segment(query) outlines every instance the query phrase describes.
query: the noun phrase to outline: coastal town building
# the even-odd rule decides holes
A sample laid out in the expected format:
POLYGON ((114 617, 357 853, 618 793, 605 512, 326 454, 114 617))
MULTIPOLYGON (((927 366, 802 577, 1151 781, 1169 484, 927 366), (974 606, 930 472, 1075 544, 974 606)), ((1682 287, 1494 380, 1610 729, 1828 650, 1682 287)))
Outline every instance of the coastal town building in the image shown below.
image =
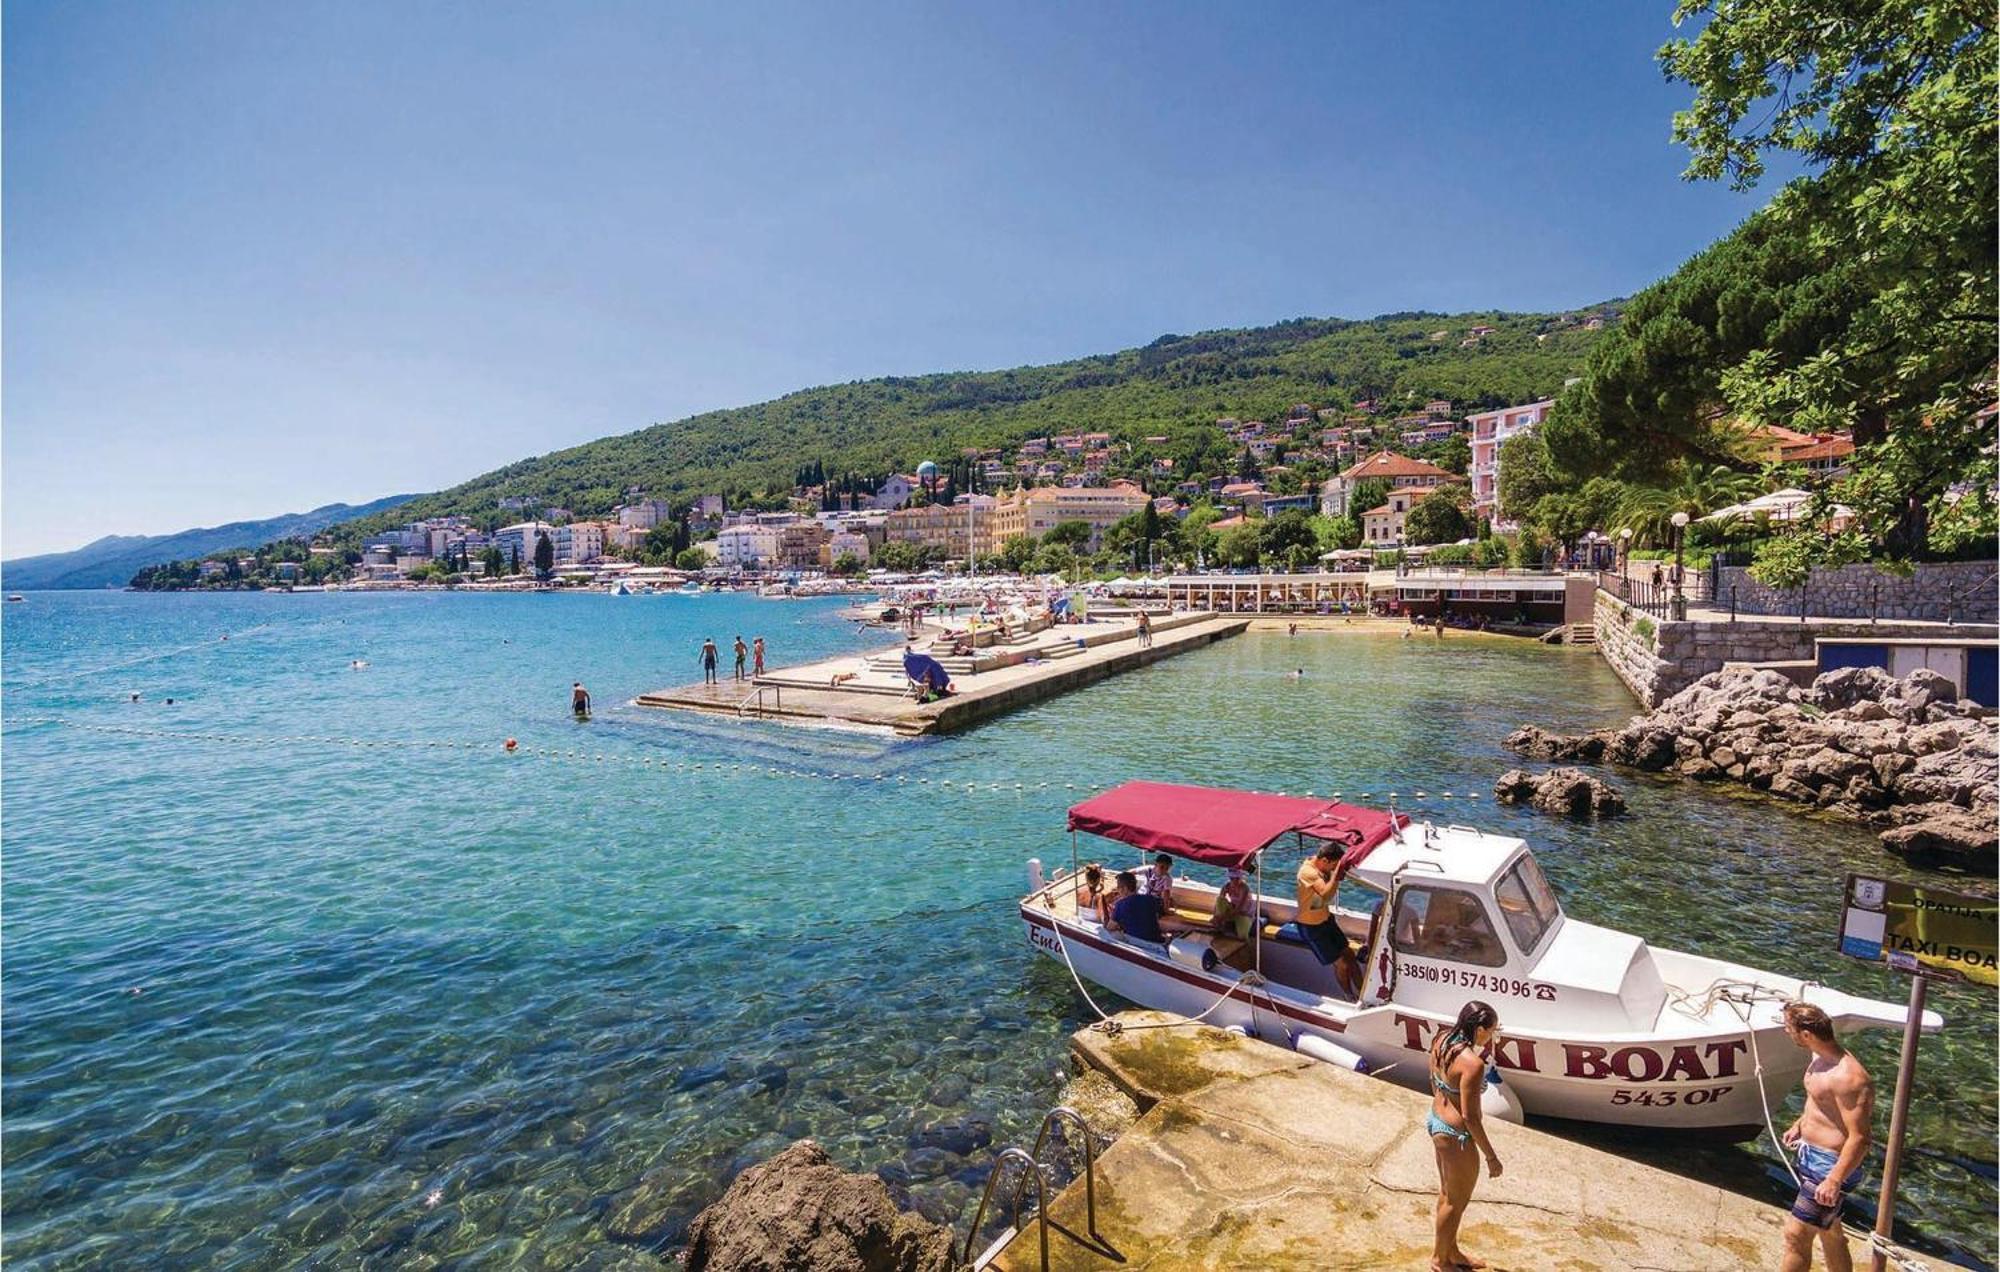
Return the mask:
POLYGON ((850 556, 865 564, 870 560, 871 546, 868 535, 855 530, 839 529, 831 532, 826 542, 821 548, 821 564, 823 568, 830 568, 843 557, 850 556))
POLYGON ((648 499, 622 506, 617 510, 616 519, 619 525, 640 530, 648 530, 671 520, 671 508, 666 500, 648 499))
POLYGON ((778 533, 776 556, 777 562, 782 568, 803 570, 818 568, 821 564, 822 548, 831 540, 832 532, 825 526, 816 521, 807 521, 781 528, 778 533))
POLYGON ((596 561, 603 556, 605 544, 605 527, 600 523, 592 521, 574 521, 556 528, 553 538, 556 562, 567 565, 584 564, 596 561))
POLYGON ((1410 509, 1437 489, 1437 485, 1409 485, 1392 489, 1386 503, 1360 514, 1364 546, 1371 548, 1394 548, 1402 545, 1405 521, 1410 509))
POLYGON ((1100 549, 1104 530, 1143 508, 1150 500, 1141 488, 1127 482, 1104 487, 1034 487, 1001 502, 995 509, 997 544, 1024 534, 1040 537, 1062 522, 1079 521, 1090 527, 1088 550, 1094 552, 1100 549))
POLYGON ((548 534, 553 544, 557 527, 541 521, 529 521, 503 527, 493 535, 493 544, 500 550, 502 557, 510 562, 517 559, 524 569, 532 567, 537 539, 540 534, 548 534))
POLYGON ((722 566, 736 568, 758 568, 776 559, 782 527, 758 524, 752 521, 723 528, 716 536, 716 561, 722 566))
POLYGON ((876 491, 872 503, 875 508, 885 510, 901 509, 908 503, 912 495, 918 488, 918 478, 904 474, 891 474, 876 491))
POLYGON ((1496 528, 1507 529, 1512 525, 1500 521, 1497 508, 1502 445, 1511 438, 1531 431, 1546 417, 1555 402, 1552 398, 1499 410, 1469 414, 1467 420, 1471 427, 1471 461, 1469 470, 1475 515, 1495 524, 1496 528))
POLYGON ((890 513, 886 520, 886 537, 889 542, 905 542, 931 547, 949 559, 965 559, 969 550, 980 556, 993 555, 1004 540, 1000 535, 999 500, 990 495, 962 495, 952 504, 931 504, 902 508, 890 513))
POLYGON ((1455 475, 1444 468, 1391 451, 1385 450, 1375 452, 1323 483, 1320 494, 1320 510, 1326 516, 1358 516, 1361 510, 1350 508, 1350 496, 1359 483, 1366 480, 1380 480, 1388 482, 1392 489, 1413 486, 1431 486, 1454 479, 1455 475))

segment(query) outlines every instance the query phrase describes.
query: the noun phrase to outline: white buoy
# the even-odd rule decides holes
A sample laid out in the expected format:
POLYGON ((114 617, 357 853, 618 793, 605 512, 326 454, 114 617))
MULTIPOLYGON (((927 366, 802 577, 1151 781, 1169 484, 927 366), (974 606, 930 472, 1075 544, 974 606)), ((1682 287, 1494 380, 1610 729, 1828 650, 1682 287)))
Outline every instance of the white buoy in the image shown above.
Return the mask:
POLYGON ((1044 886, 1043 866, 1039 858, 1030 858, 1027 864, 1028 876, 1028 890, 1030 894, 1040 892, 1044 886))
POLYGON ((1316 1059, 1342 1067, 1356 1073, 1363 1074, 1368 1072, 1367 1062, 1360 1054, 1316 1035, 1301 1033, 1294 1043, 1296 1051, 1316 1059))
POLYGON ((1480 1101, 1483 1116, 1520 1125, 1525 1124, 1525 1116, 1511 1089, 1505 1085, 1496 1068, 1489 1066, 1480 1101))

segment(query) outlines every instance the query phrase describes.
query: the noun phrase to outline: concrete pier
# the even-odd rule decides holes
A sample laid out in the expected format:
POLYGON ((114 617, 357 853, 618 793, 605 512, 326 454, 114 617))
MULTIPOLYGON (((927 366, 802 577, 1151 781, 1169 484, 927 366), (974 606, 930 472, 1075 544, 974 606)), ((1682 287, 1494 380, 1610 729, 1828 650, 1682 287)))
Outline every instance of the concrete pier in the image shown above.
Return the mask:
MULTIPOLYGON (((1306 1268, 1422 1269, 1429 1266, 1437 1175, 1434 1151, 1423 1124, 1431 1102, 1423 1095, 1267 1044, 1151 1011, 1118 1015, 1124 1032, 1078 1031, 1072 1043, 1077 1056, 1132 1096, 1143 1114, 1097 1161, 1097 1232, 1121 1256, 1116 1261, 1050 1231, 1050 1267, 1065 1270, 1306 1268), (1132 1028, 1172 1020, 1173 1028, 1132 1028)), ((1463 1249, 1497 1269, 1731 1269, 1778 1266, 1784 1210, 1534 1129, 1489 1121, 1489 1133, 1504 1167, 1500 1178, 1481 1177, 1460 1235, 1463 1249)), ((1041 1267, 1035 1226, 1030 1220, 991 1266, 1023 1272, 1041 1267)), ((1078 1179, 1049 1206, 1052 1219, 1075 1233, 1086 1232, 1084 1188, 1078 1179)), ((1867 1267, 1865 1248, 1851 1245, 1857 1266, 1867 1267)))
POLYGON ((952 678, 956 692, 927 704, 916 701, 901 665, 902 643, 874 651, 773 670, 745 682, 724 677, 718 685, 696 684, 642 694, 637 705, 797 724, 839 723, 891 729, 908 736, 952 731, 1004 712, 1239 634, 1250 620, 1199 612, 1155 616, 1153 644, 1141 648, 1133 619, 1118 618, 1063 625, 994 642, 991 630, 981 632, 982 645, 969 655, 934 654, 952 678))

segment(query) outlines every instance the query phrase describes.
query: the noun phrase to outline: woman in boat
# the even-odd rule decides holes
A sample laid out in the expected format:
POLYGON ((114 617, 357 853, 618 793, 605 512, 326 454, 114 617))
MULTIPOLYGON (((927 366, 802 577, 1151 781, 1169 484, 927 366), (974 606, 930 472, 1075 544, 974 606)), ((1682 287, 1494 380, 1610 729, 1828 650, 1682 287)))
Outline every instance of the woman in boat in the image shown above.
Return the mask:
POLYGON ((1458 1231, 1479 1175, 1480 1155, 1484 1156, 1488 1172, 1497 1179, 1503 1168, 1489 1141, 1480 1114, 1487 1062, 1484 1054, 1498 1029, 1497 1012, 1488 1004, 1475 1000, 1464 1004, 1452 1029, 1437 1033, 1430 1047, 1430 1076, 1434 1105, 1426 1121, 1439 1169, 1440 1189, 1436 1210, 1432 1272, 1454 1272, 1455 1268, 1485 1268, 1485 1262, 1466 1256, 1458 1247, 1458 1231))
POLYGON ((1101 864, 1092 862, 1083 867, 1076 893, 1076 906, 1079 916, 1087 913, 1102 923, 1106 918, 1107 891, 1101 864))

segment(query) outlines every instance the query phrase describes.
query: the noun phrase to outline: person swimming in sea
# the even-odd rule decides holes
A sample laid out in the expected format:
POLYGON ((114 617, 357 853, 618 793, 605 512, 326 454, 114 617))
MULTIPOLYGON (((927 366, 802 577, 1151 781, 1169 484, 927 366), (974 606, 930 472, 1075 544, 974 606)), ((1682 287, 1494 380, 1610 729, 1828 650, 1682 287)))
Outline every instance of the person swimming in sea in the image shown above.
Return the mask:
POLYGON ((580 681, 572 684, 572 712, 580 720, 589 719, 591 712, 591 697, 580 681))

